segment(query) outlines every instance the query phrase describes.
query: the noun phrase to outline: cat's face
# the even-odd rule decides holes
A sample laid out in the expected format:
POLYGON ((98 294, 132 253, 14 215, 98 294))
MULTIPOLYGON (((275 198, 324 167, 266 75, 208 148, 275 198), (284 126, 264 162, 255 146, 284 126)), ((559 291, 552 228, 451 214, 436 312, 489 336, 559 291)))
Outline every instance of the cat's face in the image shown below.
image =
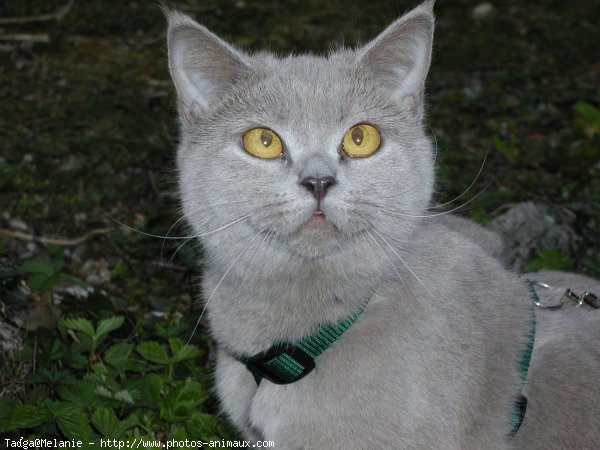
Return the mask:
POLYGON ((178 158, 181 193, 185 215, 197 234, 207 233, 239 220, 228 228, 242 236, 264 234, 269 244, 305 258, 325 257, 364 240, 369 233, 380 233, 400 240, 409 235, 429 201, 433 182, 431 144, 422 131, 422 86, 429 63, 432 26, 431 8, 424 5, 393 24, 377 39, 361 49, 333 52, 328 57, 302 56, 280 59, 268 54, 247 55, 240 53, 186 17, 176 14, 170 16, 169 46, 171 71, 178 90, 182 120, 182 138, 178 158))

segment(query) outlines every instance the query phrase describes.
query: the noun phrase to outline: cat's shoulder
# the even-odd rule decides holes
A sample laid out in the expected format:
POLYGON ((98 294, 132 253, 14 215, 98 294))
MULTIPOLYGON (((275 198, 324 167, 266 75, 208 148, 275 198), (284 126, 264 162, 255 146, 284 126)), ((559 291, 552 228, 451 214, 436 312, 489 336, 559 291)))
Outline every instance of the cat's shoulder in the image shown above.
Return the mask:
POLYGON ((504 245, 500 236, 494 232, 471 220, 455 214, 441 214, 435 218, 433 223, 457 233, 477 245, 488 254, 494 258, 500 259, 502 255, 504 245))
POLYGON ((442 258, 446 257, 456 261, 466 262, 470 260, 494 260, 494 267, 500 262, 503 246, 502 240, 495 233, 472 221, 456 215, 447 214, 433 215, 424 219, 414 236, 412 242, 413 248, 419 248, 422 254, 434 254, 442 258))

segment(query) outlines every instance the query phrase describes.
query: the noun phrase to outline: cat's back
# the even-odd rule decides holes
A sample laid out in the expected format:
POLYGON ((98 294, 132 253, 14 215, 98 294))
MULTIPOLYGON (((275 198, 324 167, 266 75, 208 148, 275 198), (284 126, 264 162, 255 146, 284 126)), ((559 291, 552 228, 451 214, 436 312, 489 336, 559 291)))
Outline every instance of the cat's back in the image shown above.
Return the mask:
MULTIPOLYGON (((572 300, 565 299, 564 307, 559 310, 544 310, 536 308, 537 325, 535 346, 525 390, 528 401, 528 409, 521 429, 515 438, 515 447, 523 449, 600 449, 600 405, 598 401, 600 394, 600 312, 585 305, 577 308, 572 300)), ((568 287, 578 294, 588 291, 600 293, 600 281, 586 277, 563 272, 546 271, 526 275, 530 280, 541 281, 553 287, 549 289, 539 288, 538 293, 543 303, 555 304, 568 287)))

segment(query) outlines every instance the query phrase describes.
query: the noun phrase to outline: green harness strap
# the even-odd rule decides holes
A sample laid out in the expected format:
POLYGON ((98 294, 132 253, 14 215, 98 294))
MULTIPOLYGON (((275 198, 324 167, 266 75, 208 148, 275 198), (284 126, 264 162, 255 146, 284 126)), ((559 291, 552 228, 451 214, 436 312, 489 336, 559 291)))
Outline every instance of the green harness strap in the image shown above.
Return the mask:
POLYGON ((295 382, 307 375, 315 366, 314 360, 337 340, 358 318, 364 310, 368 302, 364 302, 350 316, 334 324, 326 324, 319 328, 316 332, 297 341, 292 344, 283 344, 272 347, 266 351, 251 357, 242 357, 238 358, 252 373, 258 385, 263 377, 276 384, 287 384, 295 382))
POLYGON ((529 291, 533 302, 530 307, 530 321, 529 338, 518 365, 520 378, 519 388, 521 392, 516 402, 512 413, 509 418, 509 422, 512 428, 509 436, 512 438, 518 431, 524 419, 527 406, 527 399, 523 393, 528 373, 534 346, 536 331, 536 322, 534 310, 534 305, 540 302, 540 300, 531 281, 526 280, 529 291))

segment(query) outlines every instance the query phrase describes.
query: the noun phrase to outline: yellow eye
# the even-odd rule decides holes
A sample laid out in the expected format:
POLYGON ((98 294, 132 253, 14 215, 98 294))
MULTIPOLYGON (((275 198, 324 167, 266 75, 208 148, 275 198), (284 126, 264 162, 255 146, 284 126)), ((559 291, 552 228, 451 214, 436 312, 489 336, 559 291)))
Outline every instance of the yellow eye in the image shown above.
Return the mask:
POLYGON ((373 126, 366 124, 358 124, 351 128, 345 135, 343 139, 343 150, 346 155, 358 158, 371 156, 380 147, 381 141, 381 136, 378 130, 373 126))
POLYGON ((243 145, 245 150, 253 156, 265 159, 271 159, 279 157, 282 153, 283 149, 281 141, 277 134, 270 130, 265 128, 255 128, 245 133, 243 137, 243 145))

